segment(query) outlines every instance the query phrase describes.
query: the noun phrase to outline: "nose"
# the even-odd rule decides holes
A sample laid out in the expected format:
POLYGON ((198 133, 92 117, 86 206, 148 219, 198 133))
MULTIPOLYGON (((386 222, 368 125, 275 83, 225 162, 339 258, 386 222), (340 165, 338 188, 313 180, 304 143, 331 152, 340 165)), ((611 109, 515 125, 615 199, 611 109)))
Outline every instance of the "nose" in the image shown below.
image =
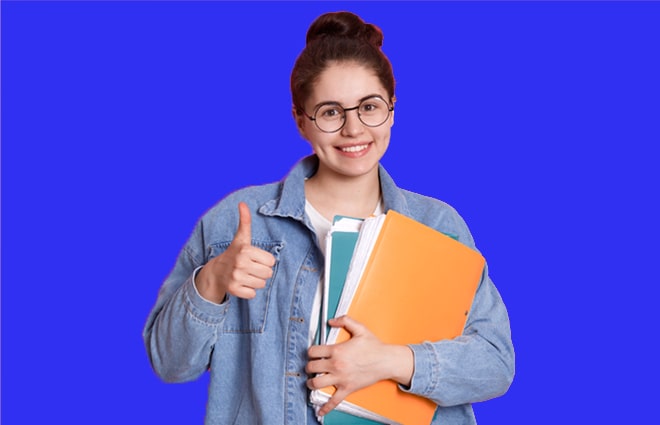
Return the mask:
POLYGON ((359 117, 357 108, 351 108, 345 110, 345 123, 342 129, 342 134, 349 137, 354 137, 360 134, 364 131, 364 126, 359 117))

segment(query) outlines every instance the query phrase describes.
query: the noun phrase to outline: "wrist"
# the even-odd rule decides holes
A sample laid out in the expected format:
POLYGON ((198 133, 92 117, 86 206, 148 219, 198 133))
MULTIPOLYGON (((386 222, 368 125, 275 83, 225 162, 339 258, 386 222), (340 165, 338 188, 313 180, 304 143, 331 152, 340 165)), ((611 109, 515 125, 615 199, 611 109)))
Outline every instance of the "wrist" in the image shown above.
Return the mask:
POLYGON ((198 268, 193 274, 193 284, 198 294, 205 300, 217 304, 223 303, 226 299, 226 292, 222 291, 218 291, 218 285, 214 285, 208 282, 205 271, 206 266, 198 268))
POLYGON ((389 369, 391 373, 390 379, 404 386, 409 387, 412 381, 412 377, 414 372, 414 354, 411 348, 406 345, 388 345, 388 356, 391 363, 389 369))

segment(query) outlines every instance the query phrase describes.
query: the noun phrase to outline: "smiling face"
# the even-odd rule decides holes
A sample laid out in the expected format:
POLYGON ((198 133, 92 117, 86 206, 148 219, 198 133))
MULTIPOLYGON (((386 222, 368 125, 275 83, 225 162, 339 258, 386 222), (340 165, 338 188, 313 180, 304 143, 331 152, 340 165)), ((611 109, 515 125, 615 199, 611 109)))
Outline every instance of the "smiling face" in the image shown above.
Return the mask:
MULTIPOLYGON (((383 124, 377 127, 369 127, 360 122, 356 109, 346 112, 345 123, 342 129, 334 133, 323 133, 315 124, 303 114, 296 113, 295 117, 301 134, 310 143, 320 162, 316 177, 321 178, 341 179, 373 175, 377 177, 378 164, 388 147, 393 119, 393 111, 383 124)), ((355 63, 337 63, 331 65, 320 74, 313 87, 311 95, 304 105, 305 112, 309 115, 313 115, 318 106, 330 102, 335 102, 348 110, 356 106, 364 99, 373 96, 379 96, 389 102, 389 95, 377 76, 369 69, 355 63)))

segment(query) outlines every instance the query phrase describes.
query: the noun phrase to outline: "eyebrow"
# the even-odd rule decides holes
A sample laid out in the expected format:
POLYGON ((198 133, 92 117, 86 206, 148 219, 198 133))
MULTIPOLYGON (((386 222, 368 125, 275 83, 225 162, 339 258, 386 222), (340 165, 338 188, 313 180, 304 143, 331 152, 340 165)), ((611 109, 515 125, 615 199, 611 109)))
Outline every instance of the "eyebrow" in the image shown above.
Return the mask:
MULTIPOLYGON (((381 94, 375 93, 374 94, 370 94, 363 97, 358 100, 357 105, 358 105, 365 100, 371 98, 377 97, 382 99, 387 102, 387 101, 381 94)), ((343 109, 344 107, 340 102, 336 101, 324 101, 319 103, 314 106, 314 110, 316 110, 322 106, 331 104, 335 104, 341 106, 343 109)))

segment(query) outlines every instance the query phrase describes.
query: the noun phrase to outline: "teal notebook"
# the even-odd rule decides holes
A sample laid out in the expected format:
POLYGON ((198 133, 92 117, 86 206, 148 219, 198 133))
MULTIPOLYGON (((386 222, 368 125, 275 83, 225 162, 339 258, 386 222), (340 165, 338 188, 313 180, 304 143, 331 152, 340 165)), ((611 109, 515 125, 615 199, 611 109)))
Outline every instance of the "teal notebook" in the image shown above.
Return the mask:
MULTIPOLYGON (((327 288, 325 305, 326 311, 324 319, 335 317, 336 312, 359 233, 359 228, 363 220, 349 217, 337 216, 333 222, 333 229, 328 239, 327 255, 330 260, 329 274, 326 275, 327 288)), ((324 417, 324 425, 383 425, 378 422, 341 412, 335 409, 324 417)), ((330 330, 328 326, 326 332, 330 330)))
POLYGON ((362 418, 338 411, 336 409, 328 413, 324 418, 324 425, 382 425, 380 422, 376 422, 368 419, 362 418))
MULTIPOLYGON (((328 242, 327 253, 330 260, 329 274, 327 275, 326 310, 324 316, 324 320, 335 317, 336 312, 355 247, 359 233, 359 227, 363 220, 348 217, 338 216, 334 218, 333 229, 328 238, 328 242)), ((327 327, 325 332, 329 331, 329 327, 327 327)))

